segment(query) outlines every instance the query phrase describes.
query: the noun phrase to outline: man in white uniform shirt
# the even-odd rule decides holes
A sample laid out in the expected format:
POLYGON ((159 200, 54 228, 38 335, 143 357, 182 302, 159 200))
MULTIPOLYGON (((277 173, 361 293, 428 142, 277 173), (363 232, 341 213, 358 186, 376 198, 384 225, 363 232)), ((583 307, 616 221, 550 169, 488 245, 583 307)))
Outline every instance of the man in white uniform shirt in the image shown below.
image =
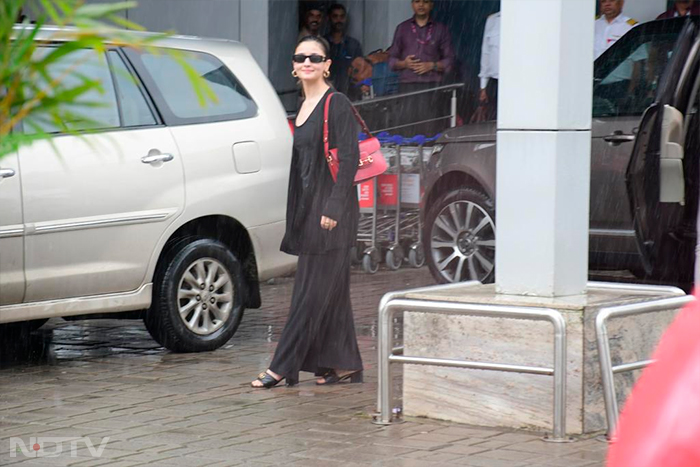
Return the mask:
POLYGON ((494 120, 496 116, 498 92, 499 66, 501 13, 497 12, 489 16, 486 21, 482 44, 481 59, 481 66, 479 75, 480 81, 479 107, 472 121, 479 121, 494 120))
POLYGON ((601 16, 595 20, 595 34, 594 57, 596 59, 626 33, 638 24, 637 21, 621 14, 624 4, 624 0, 600 0, 600 6, 601 16))

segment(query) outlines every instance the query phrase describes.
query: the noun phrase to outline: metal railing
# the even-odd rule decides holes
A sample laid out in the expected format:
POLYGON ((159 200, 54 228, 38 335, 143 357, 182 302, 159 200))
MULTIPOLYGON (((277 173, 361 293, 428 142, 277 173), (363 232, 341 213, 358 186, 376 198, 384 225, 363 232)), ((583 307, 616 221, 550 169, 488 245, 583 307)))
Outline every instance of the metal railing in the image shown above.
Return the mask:
POLYGON ((645 286, 639 285, 636 290, 640 291, 651 292, 657 291, 677 294, 681 296, 639 303, 602 308, 596 317, 596 331, 606 416, 608 428, 607 433, 609 439, 613 436, 617 426, 619 417, 619 411, 614 382, 614 375, 643 368, 654 361, 648 360, 621 364, 613 366, 611 358, 610 345, 607 327, 607 321, 612 318, 617 318, 656 312, 667 311, 680 308, 696 299, 692 295, 688 296, 680 289, 673 287, 645 286))
MULTIPOLYGON (((401 299, 406 298, 408 294, 412 294, 424 292, 431 292, 470 288, 482 284, 478 281, 465 281, 467 282, 445 284, 429 286, 406 290, 391 292, 384 294, 379 304, 379 312, 381 316, 381 310, 392 300, 401 299)), ((392 354, 397 355, 403 355, 403 345, 392 348, 392 354)), ((376 402, 377 416, 381 410, 381 402, 380 393, 378 390, 377 404, 376 402)), ((381 328, 382 324, 380 319, 378 326, 378 334, 381 338, 382 333, 381 328)), ((388 332, 392 332, 391 326, 388 332)), ((379 344, 381 347, 381 341, 380 339, 379 344)))
MULTIPOLYGON (((391 364, 396 363, 404 363, 532 374, 553 376, 554 399, 553 404, 553 435, 547 441, 558 442, 568 442, 566 435, 566 324, 561 314, 554 309, 475 304, 398 298, 381 299, 378 328, 379 332, 378 391, 378 413, 374 420, 375 424, 386 425, 394 422, 392 415, 392 393, 391 364), (392 327, 393 318, 396 313, 404 311, 430 313, 542 321, 549 321, 554 327, 554 363, 552 368, 477 362, 463 360, 397 355, 393 348, 392 327)), ((421 290, 404 291, 403 294, 438 290, 437 288, 426 288, 421 290)))
MULTIPOLYGON (((376 105, 428 93, 443 92, 451 91, 450 110, 450 114, 434 118, 412 122, 405 124, 378 129, 371 129, 372 133, 377 133, 385 131, 389 131, 427 123, 449 119, 449 128, 455 127, 457 123, 457 90, 464 87, 464 83, 454 83, 456 84, 445 85, 419 91, 397 94, 393 94, 385 96, 353 102, 353 106, 359 108, 366 106, 376 105)), ((293 93, 299 90, 290 90, 278 91, 277 93, 280 97, 284 95, 293 93)), ((292 112, 288 114, 288 118, 296 118, 296 113, 292 112)))
POLYGON ((450 114, 433 118, 380 129, 372 130, 373 133, 378 133, 384 131, 390 131, 422 124, 449 119, 449 127, 455 127, 457 123, 457 90, 464 87, 464 83, 457 83, 441 86, 437 86, 433 88, 405 93, 395 94, 353 102, 354 107, 360 107, 380 104, 428 93, 444 92, 451 91, 450 110, 450 114))

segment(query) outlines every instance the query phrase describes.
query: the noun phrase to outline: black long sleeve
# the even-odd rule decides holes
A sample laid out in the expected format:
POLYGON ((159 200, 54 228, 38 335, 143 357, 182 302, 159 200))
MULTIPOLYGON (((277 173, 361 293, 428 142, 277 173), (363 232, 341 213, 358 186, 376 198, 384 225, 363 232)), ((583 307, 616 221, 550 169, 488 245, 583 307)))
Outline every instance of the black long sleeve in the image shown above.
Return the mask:
MULTIPOLYGON (((359 131, 359 125, 354 117, 350 102, 343 94, 335 92, 330 102, 329 113, 329 148, 338 148, 339 166, 337 182, 333 181, 326 159, 323 141, 323 128, 325 96, 317 105, 304 124, 296 128, 294 138, 294 148, 290 169, 286 231, 281 246, 282 251, 292 254, 321 254, 332 250, 350 248, 356 241, 359 217, 359 208, 356 188, 353 183, 359 160, 359 150, 357 138, 359 131), (335 220, 338 224, 332 231, 321 229, 320 222, 322 215, 335 220)), ((329 89, 328 94, 334 90, 329 89)))
POLYGON ((360 127, 353 113, 350 101, 342 94, 334 93, 329 107, 329 137, 330 147, 338 149, 339 168, 336 182, 323 210, 323 215, 334 220, 339 220, 348 197, 356 189, 354 185, 354 178, 358 169, 359 155, 358 138, 360 127))

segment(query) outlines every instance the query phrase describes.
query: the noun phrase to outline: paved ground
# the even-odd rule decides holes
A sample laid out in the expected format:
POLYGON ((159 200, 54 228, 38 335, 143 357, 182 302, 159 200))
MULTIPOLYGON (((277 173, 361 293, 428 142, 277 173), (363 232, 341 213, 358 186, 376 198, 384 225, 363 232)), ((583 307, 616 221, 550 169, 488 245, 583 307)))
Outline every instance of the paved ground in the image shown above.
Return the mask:
POLYGON ((383 428, 369 423, 376 399, 376 312, 379 299, 385 292, 433 284, 426 269, 381 272, 371 278, 360 272, 353 275, 353 299, 360 345, 366 368, 365 383, 316 387, 310 374, 303 375, 299 387, 252 390, 248 384, 269 361, 285 319, 291 293, 292 279, 280 279, 262 288, 264 308, 248 312, 235 338, 219 351, 200 354, 170 354, 152 341, 140 320, 51 321, 26 342, 0 343, 0 465, 43 466, 148 466, 323 465, 433 466, 454 465, 485 467, 569 466, 602 466, 607 444, 595 439, 583 439, 571 444, 551 444, 540 441, 541 433, 520 432, 417 419, 383 428), (65 441, 60 457, 26 458, 20 451, 12 458, 10 437, 19 437, 29 450, 30 437, 88 437, 74 442, 75 456, 71 455, 70 441, 65 441), (100 457, 91 455, 105 438, 110 438, 100 457))

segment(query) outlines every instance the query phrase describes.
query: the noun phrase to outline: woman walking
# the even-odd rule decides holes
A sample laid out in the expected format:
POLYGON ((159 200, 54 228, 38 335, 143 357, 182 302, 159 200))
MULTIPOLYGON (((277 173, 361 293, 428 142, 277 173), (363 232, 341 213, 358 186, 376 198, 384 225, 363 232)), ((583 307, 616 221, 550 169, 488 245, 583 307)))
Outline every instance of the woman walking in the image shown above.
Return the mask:
POLYGON ((328 47, 324 40, 314 36, 306 36, 300 40, 293 56, 293 74, 301 82, 304 98, 296 118, 287 207, 286 232, 281 245, 281 251, 299 256, 289 315, 271 364, 251 385, 256 388, 271 388, 284 379, 288 387, 297 384, 299 371, 311 372, 321 377, 315 382, 320 385, 337 383, 343 381, 362 382, 362 362, 356 339, 350 296, 350 248, 355 244, 359 214, 357 192, 353 183, 359 160, 358 138, 359 128, 349 101, 344 95, 334 92, 326 80, 331 64, 328 47), (330 147, 338 149, 339 168, 335 183, 326 162, 323 135, 325 102, 332 93, 328 116, 330 147))

